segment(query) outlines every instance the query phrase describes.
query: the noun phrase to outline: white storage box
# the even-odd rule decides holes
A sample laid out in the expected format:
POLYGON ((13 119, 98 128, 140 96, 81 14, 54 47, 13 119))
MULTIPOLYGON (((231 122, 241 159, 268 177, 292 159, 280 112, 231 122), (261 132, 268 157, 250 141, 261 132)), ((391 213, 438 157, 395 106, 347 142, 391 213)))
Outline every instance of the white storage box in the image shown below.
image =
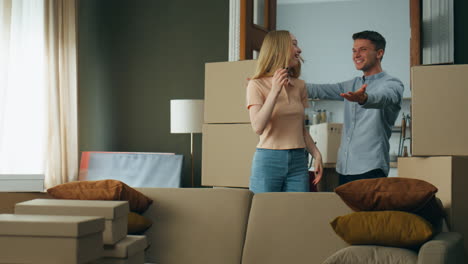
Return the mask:
POLYGON ((3 192, 44 192, 44 174, 0 174, 0 191, 3 192))
POLYGON ((0 214, 0 263, 23 263, 46 264, 78 264, 87 263, 101 257, 103 250, 102 232, 104 229, 104 219, 100 217, 78 216, 60 216, 28 215, 0 214))
POLYGON ((116 244, 112 246, 105 245, 104 248, 103 257, 97 260, 90 263, 91 264, 144 264, 145 262, 144 251, 148 244, 145 236, 130 236, 130 235, 125 238, 116 244))
POLYGON ((108 245, 112 245, 124 238, 127 234, 127 229, 129 206, 127 201, 102 201, 80 200, 50 199, 37 199, 20 203, 15 205, 15 214, 56 215, 85 216, 97 216, 105 218, 105 229, 103 235, 104 244, 108 245))
POLYGON ((310 126, 309 131, 311 135, 322 155, 322 159, 323 163, 336 163, 337 161, 338 151, 341 141, 342 127, 342 123, 323 123, 319 124, 310 126))

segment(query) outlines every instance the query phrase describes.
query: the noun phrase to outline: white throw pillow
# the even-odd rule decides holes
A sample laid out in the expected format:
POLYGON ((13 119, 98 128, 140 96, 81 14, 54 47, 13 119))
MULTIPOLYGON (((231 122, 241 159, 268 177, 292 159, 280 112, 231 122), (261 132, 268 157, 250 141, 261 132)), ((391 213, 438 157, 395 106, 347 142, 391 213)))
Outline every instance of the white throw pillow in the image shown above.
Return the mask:
POLYGON ((391 247, 379 246, 369 246, 361 245, 359 246, 350 246, 342 249, 338 251, 326 259, 322 264, 389 264, 387 263, 396 264, 417 264, 417 253, 413 251, 408 249, 391 247))

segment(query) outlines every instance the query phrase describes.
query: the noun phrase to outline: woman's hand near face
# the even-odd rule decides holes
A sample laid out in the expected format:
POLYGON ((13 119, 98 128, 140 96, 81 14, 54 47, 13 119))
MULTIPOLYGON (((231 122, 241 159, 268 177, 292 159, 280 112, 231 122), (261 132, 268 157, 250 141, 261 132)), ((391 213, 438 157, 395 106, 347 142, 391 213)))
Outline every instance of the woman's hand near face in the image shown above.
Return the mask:
POLYGON ((272 89, 271 91, 277 93, 275 94, 279 94, 283 86, 287 85, 289 80, 288 77, 288 70, 286 69, 279 69, 275 71, 275 72, 272 79, 272 89))

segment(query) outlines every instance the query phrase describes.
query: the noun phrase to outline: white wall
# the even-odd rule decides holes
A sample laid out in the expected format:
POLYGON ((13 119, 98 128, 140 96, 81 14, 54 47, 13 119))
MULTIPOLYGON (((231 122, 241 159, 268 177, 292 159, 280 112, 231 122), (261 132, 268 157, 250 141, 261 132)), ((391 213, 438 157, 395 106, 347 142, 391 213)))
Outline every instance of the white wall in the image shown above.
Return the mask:
MULTIPOLYGON (((399 78, 405 86, 404 95, 405 99, 411 97, 410 86, 409 48, 410 40, 409 7, 409 0, 354 0, 354 1, 283 4, 278 1, 277 20, 277 29, 288 30, 294 34, 298 40, 305 61, 301 78, 311 83, 332 83, 347 80, 363 74, 355 69, 352 60, 352 34, 364 30, 373 30, 382 34, 387 42, 386 50, 382 63, 383 70, 391 75, 399 78)), ((333 122, 343 122, 343 103, 335 101, 316 101, 316 109, 325 109, 333 114, 333 122)), ((391 146, 390 153, 397 153, 400 133, 394 133, 390 140, 391 146)), ((410 100, 404 100, 400 116, 395 124, 400 126, 402 113, 408 114, 410 110, 410 100)), ((396 170, 391 170, 390 175, 394 176, 397 174, 396 170)))

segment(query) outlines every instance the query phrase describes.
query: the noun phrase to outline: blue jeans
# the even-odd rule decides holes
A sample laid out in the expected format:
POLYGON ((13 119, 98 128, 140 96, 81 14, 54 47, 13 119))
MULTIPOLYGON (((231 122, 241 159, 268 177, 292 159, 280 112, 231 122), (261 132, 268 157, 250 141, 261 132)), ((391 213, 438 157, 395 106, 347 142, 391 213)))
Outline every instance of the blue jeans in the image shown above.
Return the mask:
POLYGON ((250 181, 250 190, 255 193, 270 192, 309 192, 309 179, 307 163, 307 159, 308 155, 304 148, 298 149, 277 150, 257 148, 253 158, 250 181))

